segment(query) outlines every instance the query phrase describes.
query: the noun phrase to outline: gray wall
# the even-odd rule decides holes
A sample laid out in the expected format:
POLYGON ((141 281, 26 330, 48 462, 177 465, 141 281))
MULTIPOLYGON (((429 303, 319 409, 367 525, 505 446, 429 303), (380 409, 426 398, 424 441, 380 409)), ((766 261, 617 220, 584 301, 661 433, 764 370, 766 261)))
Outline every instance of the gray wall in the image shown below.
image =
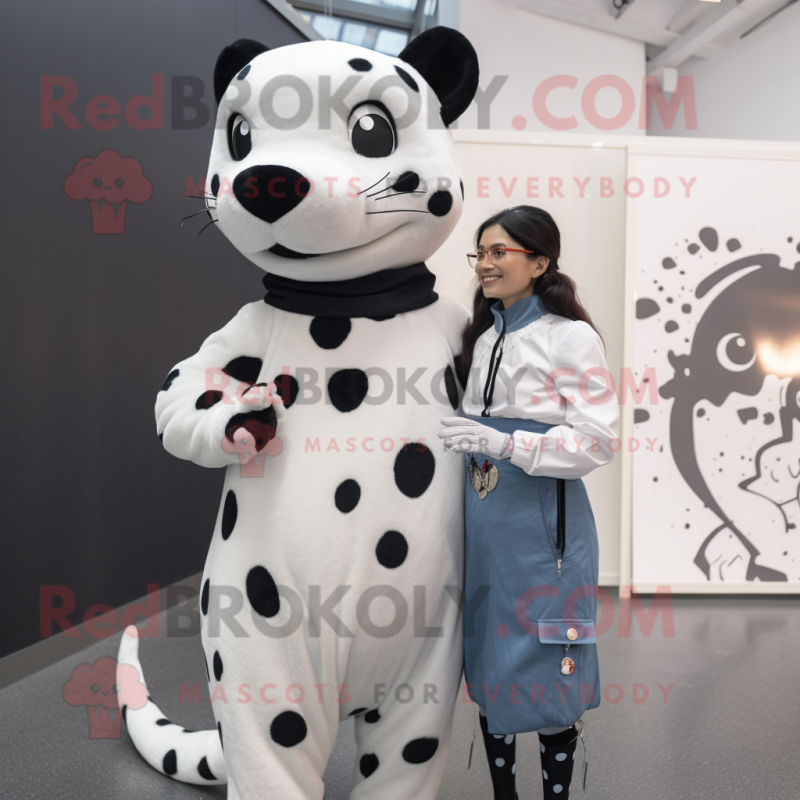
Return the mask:
POLYGON ((198 239, 202 215, 181 229, 180 218, 202 204, 185 198, 187 177, 197 181, 205 174, 215 111, 211 73, 221 47, 244 35, 274 47, 302 40, 302 36, 262 0, 138 0, 134 4, 99 0, 38 0, 5 5, 0 29, 3 122, 0 143, 4 157, 0 218, 3 389, 1 414, 3 459, 0 495, 3 551, 0 561, 0 657, 39 640, 39 591, 41 585, 66 585, 75 595, 74 623, 95 603, 116 606, 146 593, 148 584, 166 585, 201 570, 217 512, 223 473, 176 460, 163 451, 155 431, 153 406, 158 389, 173 364, 196 351, 204 338, 231 318, 242 304, 262 297, 261 271, 241 257, 213 225, 198 239), (149 201, 127 206, 123 233, 94 233, 90 202, 69 197, 64 182, 78 161, 109 148, 139 161, 153 188, 149 201), (123 108, 133 95, 150 95, 152 73, 164 75, 164 129, 135 130, 123 119, 111 130, 97 130, 87 123, 84 108, 94 95, 111 95, 123 108), (77 98, 70 108, 83 129, 70 129, 56 116, 52 129, 41 129, 40 76, 68 76, 77 86, 77 98), (172 76, 194 76, 203 82, 209 119, 199 127, 173 121, 172 76))

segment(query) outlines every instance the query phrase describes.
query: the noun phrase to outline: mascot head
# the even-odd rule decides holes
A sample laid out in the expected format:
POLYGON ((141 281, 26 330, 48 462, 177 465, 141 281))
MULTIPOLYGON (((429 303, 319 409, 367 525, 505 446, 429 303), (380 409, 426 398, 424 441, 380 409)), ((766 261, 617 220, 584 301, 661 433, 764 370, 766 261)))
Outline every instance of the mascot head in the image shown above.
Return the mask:
POLYGON ((240 252, 268 273, 304 281, 326 281, 348 279, 424 261, 446 240, 460 216, 463 200, 463 182, 448 126, 464 112, 478 88, 478 62, 474 49, 463 35, 452 29, 437 26, 414 39, 397 58, 341 42, 317 41, 270 49, 252 40, 240 39, 222 51, 215 67, 214 88, 219 106, 207 177, 209 215, 240 252))

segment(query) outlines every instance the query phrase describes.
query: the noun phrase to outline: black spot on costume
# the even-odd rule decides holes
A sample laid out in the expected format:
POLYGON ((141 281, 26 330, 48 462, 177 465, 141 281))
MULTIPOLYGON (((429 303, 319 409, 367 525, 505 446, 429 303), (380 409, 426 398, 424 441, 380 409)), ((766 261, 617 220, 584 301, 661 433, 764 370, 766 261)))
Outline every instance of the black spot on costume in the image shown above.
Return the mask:
POLYGON ((198 772, 200 776, 207 780, 211 781, 215 781, 216 777, 211 770, 208 764, 207 758, 204 756, 201 760, 198 765, 198 772))
POLYGON ((373 754, 366 754, 361 758, 359 766, 361 773, 365 778, 369 777, 379 768, 379 760, 377 756, 373 754))
POLYGON ((162 764, 164 773, 171 776, 177 773, 178 768, 177 761, 177 754, 174 749, 168 751, 165 755, 162 764))
POLYGON ((415 92, 419 92, 419 86, 413 78, 407 71, 396 65, 395 66, 395 70, 404 82, 415 92))
POLYGON ((315 317, 312 321, 310 327, 310 332, 313 339, 317 345, 324 349, 334 349, 340 346, 344 342, 351 330, 351 321, 346 318, 335 318, 315 317))
POLYGON ((337 488, 335 494, 335 504, 337 509, 343 513, 349 513, 357 506, 360 499, 361 493, 359 484, 354 479, 348 479, 341 483, 337 488))
POLYGON ((167 391, 171 386, 174 380, 180 375, 180 371, 177 369, 173 369, 167 376, 161 388, 161 391, 167 391))
POLYGON ((388 569, 394 569, 403 564, 408 554, 409 547, 406 538, 399 531, 389 530, 380 539, 376 547, 376 556, 380 564, 388 569))
POLYGON ((246 581, 246 587, 248 599, 253 609, 260 615, 268 618, 276 615, 280 609, 280 599, 275 582, 267 569, 261 566, 256 566, 249 571, 246 581))
POLYGON ((358 72, 367 72, 372 69, 372 65, 370 61, 366 59, 362 58, 354 58, 348 62, 351 67, 358 72))
POLYGON ((328 383, 328 394, 334 407, 341 412, 350 412, 358 408, 368 393, 368 377, 362 369, 342 369, 332 375, 328 383))
POLYGON ((433 454, 425 445, 420 443, 410 442, 402 447, 396 457, 394 467, 395 482, 399 490, 405 495, 413 498, 420 497, 429 487, 433 479, 435 468, 435 460, 433 454))
POLYGON ((447 396, 451 406, 455 410, 458 408, 459 402, 458 390, 454 373, 451 366, 447 365, 444 375, 444 379, 447 396))
POLYGON ((291 375, 279 374, 273 380, 276 386, 275 393, 283 400, 284 406, 287 410, 295 401, 299 390, 299 385, 297 379, 291 375))
POLYGON ((278 715, 273 721, 270 727, 270 734, 273 740, 278 744, 287 748, 296 746, 305 739, 307 732, 306 722, 301 715, 293 711, 285 711, 278 715))
POLYGON ((238 506, 235 494, 233 490, 229 490, 226 496, 223 511, 221 525, 221 534, 223 539, 226 540, 230 537, 236 524, 238 516, 238 506))
POLYGON ((421 764, 430 760, 436 752, 439 743, 437 738, 428 737, 424 737, 413 740, 404 747, 402 754, 404 760, 411 764, 421 764))
POLYGON ((212 407, 217 403, 221 401, 223 396, 222 392, 214 390, 208 390, 199 396, 195 404, 195 408, 198 410, 206 410, 212 407))
POLYGON ((208 611, 209 604, 210 580, 206 579, 203 585, 201 593, 201 611, 203 615, 207 615, 208 611))
POLYGON ((222 371, 236 380, 249 383, 255 383, 258 379, 259 374, 262 367, 262 361, 260 358, 247 356, 240 356, 228 362, 222 371))

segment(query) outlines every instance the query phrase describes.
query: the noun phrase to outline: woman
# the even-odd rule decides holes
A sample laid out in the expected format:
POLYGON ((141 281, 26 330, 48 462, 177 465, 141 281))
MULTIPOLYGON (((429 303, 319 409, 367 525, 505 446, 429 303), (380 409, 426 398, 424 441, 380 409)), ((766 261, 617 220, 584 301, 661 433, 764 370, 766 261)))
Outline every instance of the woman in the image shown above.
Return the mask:
POLYGON ((480 707, 480 720, 496 800, 515 800, 515 733, 538 730, 545 798, 567 798, 583 711, 599 706, 600 690, 595 627, 599 552, 595 521, 581 476, 611 461, 618 447, 619 409, 604 355, 602 339, 577 297, 575 283, 559 270, 560 233, 552 217, 540 208, 520 206, 505 210, 485 221, 476 232, 477 252, 467 256, 480 281, 474 297, 472 320, 463 331, 460 376, 467 379, 462 406, 464 417, 445 417, 439 439, 467 460, 465 580, 465 674, 469 692, 480 707))

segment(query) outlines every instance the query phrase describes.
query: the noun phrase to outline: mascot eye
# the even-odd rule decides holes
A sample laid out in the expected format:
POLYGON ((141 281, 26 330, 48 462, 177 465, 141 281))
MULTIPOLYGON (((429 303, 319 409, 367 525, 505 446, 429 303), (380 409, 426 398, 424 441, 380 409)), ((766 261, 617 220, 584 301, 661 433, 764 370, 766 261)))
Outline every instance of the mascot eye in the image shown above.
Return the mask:
POLYGON ((365 104, 355 109, 351 115, 348 125, 348 132, 353 149, 359 154, 371 158, 386 157, 394 151, 396 144, 395 130, 393 124, 385 112, 375 105, 365 104))
POLYGON ((728 334, 721 338, 716 349, 717 360, 726 369, 733 372, 741 372, 750 368, 756 360, 756 354, 753 347, 743 335, 737 332, 728 334))
POLYGON ((245 118, 240 114, 235 114, 229 118, 228 129, 228 140, 230 153, 233 159, 239 161, 245 158, 249 153, 251 149, 251 133, 249 124, 245 118))
POLYGON ((99 693, 100 689, 99 685, 94 684, 90 687, 90 691, 93 693, 99 693))
POLYGON ((123 187, 125 183, 124 179, 120 178, 117 178, 114 183, 117 188, 121 188, 123 187))
POLYGON ((95 177, 97 178, 93 179, 92 184, 95 188, 98 188, 102 186, 102 181, 99 177, 95 177))

